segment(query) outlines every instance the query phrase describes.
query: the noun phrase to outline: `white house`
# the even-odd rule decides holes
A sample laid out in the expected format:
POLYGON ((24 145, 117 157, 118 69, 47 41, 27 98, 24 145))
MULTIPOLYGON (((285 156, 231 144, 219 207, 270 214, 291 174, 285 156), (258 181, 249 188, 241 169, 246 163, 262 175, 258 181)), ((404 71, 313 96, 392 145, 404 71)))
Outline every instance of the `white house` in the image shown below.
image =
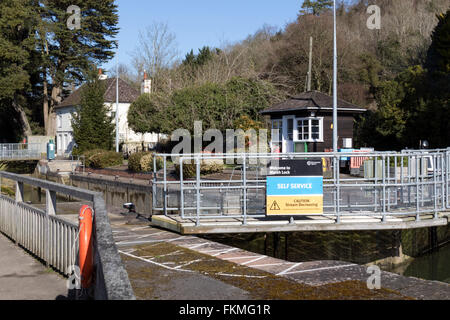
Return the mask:
MULTIPOLYGON (((144 134, 136 133, 129 128, 127 118, 129 107, 139 96, 139 91, 135 89, 123 80, 119 79, 119 104, 118 109, 119 131, 119 143, 123 144, 122 149, 125 152, 141 149, 143 145, 146 148, 153 147, 158 141, 161 135, 156 133, 148 133, 144 134)), ((66 98, 55 108, 57 123, 56 139, 57 151, 57 156, 66 156, 70 155, 74 146, 73 132, 71 124, 72 117, 80 103, 83 85, 66 98)), ((106 75, 102 75, 100 70, 100 80, 106 81, 106 89, 104 97, 105 105, 108 109, 110 115, 116 112, 116 78, 108 79, 106 75)), ((144 79, 141 86, 141 94, 151 92, 151 80, 144 75, 144 79)), ((115 116, 113 121, 115 124, 115 116)))

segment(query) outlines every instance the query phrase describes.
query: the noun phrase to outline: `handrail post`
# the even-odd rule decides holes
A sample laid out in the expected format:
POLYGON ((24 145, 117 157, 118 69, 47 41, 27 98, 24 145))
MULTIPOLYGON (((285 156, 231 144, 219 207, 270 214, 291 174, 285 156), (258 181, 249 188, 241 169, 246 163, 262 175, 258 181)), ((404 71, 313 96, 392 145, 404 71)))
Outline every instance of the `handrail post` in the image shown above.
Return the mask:
POLYGON ((46 266, 49 267, 50 247, 50 216, 55 216, 56 214, 56 192, 48 189, 46 191, 46 203, 45 218, 46 222, 44 228, 44 261, 46 262, 46 266))
POLYGON ((245 153, 244 155, 243 153, 243 196, 243 225, 246 225, 247 223, 247 186, 246 167, 246 162, 247 162, 245 153))
POLYGON ((184 205, 184 193, 183 170, 183 158, 181 157, 179 157, 179 164, 180 188, 180 210, 181 218, 183 219, 185 218, 184 205))
POLYGON ((382 155, 382 181, 383 185, 382 190, 383 193, 382 198, 382 222, 385 222, 386 220, 386 160, 385 155, 382 155))
POLYGON ((15 212, 13 220, 14 221, 14 225, 12 229, 13 239, 15 244, 18 244, 19 242, 18 236, 19 224, 20 209, 18 205, 18 203, 20 203, 24 202, 24 183, 16 180, 15 206, 15 212))
POLYGON ((164 154, 164 158, 163 171, 164 169, 163 176, 163 180, 164 178, 163 185, 163 201, 164 209, 163 207, 164 213, 164 215, 167 216, 167 159, 165 155, 164 154))
POLYGON ((420 212, 419 193, 419 157, 416 153, 415 157, 416 161, 416 177, 415 175, 416 181, 416 221, 420 221, 420 212))
POLYGON ((197 201, 196 206, 196 226, 199 226, 200 224, 200 203, 201 199, 200 190, 200 180, 201 176, 200 163, 201 159, 200 158, 200 153, 196 158, 196 197, 197 201))

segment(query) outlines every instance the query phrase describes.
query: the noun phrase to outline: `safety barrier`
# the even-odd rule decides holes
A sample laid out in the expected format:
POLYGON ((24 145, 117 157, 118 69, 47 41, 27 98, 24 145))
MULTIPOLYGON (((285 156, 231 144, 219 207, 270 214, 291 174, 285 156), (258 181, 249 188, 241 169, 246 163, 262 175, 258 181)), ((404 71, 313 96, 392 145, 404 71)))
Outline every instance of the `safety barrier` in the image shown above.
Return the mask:
POLYGON ((154 157, 154 172, 157 158, 162 159, 163 168, 155 177, 153 183, 153 206, 154 214, 177 214, 183 219, 194 220, 198 226, 203 219, 225 219, 234 218, 241 219, 245 225, 247 218, 266 218, 266 177, 269 164, 280 159, 302 159, 319 160, 330 165, 330 175, 323 178, 323 216, 334 218, 336 223, 340 223, 343 216, 355 216, 359 215, 381 217, 381 223, 388 217, 400 217, 413 216, 419 222, 422 215, 431 214, 437 219, 440 212, 448 211, 450 207, 450 148, 435 150, 408 150, 400 152, 318 153, 260 154, 159 154, 154 157), (225 170, 217 179, 201 173, 201 163, 208 160, 234 164, 228 165, 228 174, 225 170), (363 177, 343 174, 338 161, 343 157, 352 157, 354 164, 358 163, 367 169, 363 177), (195 177, 189 179, 183 178, 183 165, 188 162, 195 164, 195 177), (179 177, 169 172, 169 159, 179 167, 179 177))
POLYGON ((135 299, 133 291, 113 238, 112 232, 102 194, 29 177, 0 171, 0 186, 3 179, 13 180, 16 185, 15 200, 0 194, 0 231, 24 248, 28 250, 47 264, 68 277, 78 262, 78 238, 79 226, 57 216, 57 194, 68 196, 91 203, 95 212, 94 217, 93 243, 95 279, 92 288, 93 298, 105 300, 135 299), (24 184, 46 190, 46 209, 42 210, 24 203, 24 184))
POLYGON ((41 159, 46 155, 41 153, 42 145, 38 143, 10 143, 6 144, 0 144, 0 161, 11 160, 37 160, 41 159))

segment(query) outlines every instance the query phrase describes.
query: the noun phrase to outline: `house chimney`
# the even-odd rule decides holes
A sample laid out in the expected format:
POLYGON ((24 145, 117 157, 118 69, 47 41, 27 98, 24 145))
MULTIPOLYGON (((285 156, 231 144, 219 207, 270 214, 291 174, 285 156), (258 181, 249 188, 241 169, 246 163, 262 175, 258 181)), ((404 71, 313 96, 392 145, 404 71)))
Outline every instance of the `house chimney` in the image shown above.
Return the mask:
POLYGON ((98 73, 98 79, 101 80, 105 80, 109 77, 106 75, 104 75, 101 68, 99 68, 98 73))
POLYGON ((152 83, 151 79, 148 79, 146 71, 144 69, 144 75, 143 80, 141 84, 141 94, 143 94, 147 93, 147 94, 151 93, 151 87, 152 83))

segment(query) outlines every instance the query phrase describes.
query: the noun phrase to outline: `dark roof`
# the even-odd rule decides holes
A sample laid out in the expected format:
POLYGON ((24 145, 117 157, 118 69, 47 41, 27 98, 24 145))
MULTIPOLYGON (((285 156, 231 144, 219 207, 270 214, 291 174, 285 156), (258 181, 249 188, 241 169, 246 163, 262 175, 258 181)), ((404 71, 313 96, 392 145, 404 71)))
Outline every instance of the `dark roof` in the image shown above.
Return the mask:
MULTIPOLYGON (((131 103, 135 101, 139 96, 139 91, 134 88, 122 79, 119 79, 119 103, 131 103)), ((116 78, 108 78, 110 79, 103 80, 106 84, 106 90, 104 96, 104 101, 108 103, 116 103, 116 78)), ((83 85, 71 94, 60 103, 56 108, 59 108, 73 106, 79 106, 81 99, 81 95, 84 85, 83 85)))
MULTIPOLYGON (((318 91, 308 91, 295 96, 281 103, 272 106, 262 111, 261 114, 267 114, 283 112, 289 111, 312 110, 320 111, 321 110, 332 110, 333 106, 333 97, 318 91)), ((338 111, 348 111, 350 112, 361 113, 367 110, 344 100, 338 99, 338 111)))

